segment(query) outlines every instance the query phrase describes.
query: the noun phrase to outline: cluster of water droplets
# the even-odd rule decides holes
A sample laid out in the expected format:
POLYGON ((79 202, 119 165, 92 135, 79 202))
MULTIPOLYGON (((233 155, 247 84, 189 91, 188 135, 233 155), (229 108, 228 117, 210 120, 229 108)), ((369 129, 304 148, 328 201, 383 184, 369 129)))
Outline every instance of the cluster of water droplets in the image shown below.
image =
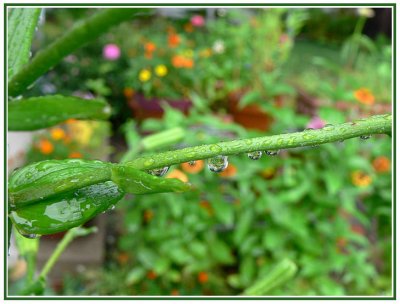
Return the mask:
POLYGON ((217 173, 224 171, 228 166, 228 158, 227 156, 219 155, 218 156, 208 159, 208 164, 207 164, 210 171, 217 173))

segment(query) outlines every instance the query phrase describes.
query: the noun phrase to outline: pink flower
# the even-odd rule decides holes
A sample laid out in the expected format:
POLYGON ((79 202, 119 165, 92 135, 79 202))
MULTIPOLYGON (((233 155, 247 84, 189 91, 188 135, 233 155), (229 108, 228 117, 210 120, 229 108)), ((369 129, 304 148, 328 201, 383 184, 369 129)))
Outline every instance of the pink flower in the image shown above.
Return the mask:
POLYGON ((120 56, 120 48, 115 44, 108 44, 103 47, 103 57, 108 60, 115 60, 119 58, 120 56))
POLYGON ((199 15, 195 15, 193 16, 192 16, 191 20, 191 24, 196 27, 200 27, 204 26, 205 22, 205 20, 203 16, 199 15))
POLYGON ((307 125, 307 128, 318 129, 323 128, 325 126, 325 122, 319 117, 314 115, 307 125))

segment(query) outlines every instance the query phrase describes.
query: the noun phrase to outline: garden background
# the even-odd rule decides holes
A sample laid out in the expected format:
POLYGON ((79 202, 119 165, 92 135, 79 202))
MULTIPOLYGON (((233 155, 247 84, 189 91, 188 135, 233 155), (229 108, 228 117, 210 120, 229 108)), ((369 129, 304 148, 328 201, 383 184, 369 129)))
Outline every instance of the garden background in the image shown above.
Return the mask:
MULTIPOLYGON (((105 98, 113 108, 110 122, 70 120, 55 127, 31 133, 26 142, 27 152, 9 158, 9 168, 46 159, 78 158, 126 161, 140 154, 180 148, 223 140, 294 132, 392 112, 392 65, 391 10, 383 8, 237 9, 224 8, 184 9, 161 8, 154 14, 123 23, 69 56, 36 82, 26 95, 66 94, 86 98, 105 98)), ((296 265, 297 272, 285 282, 268 290, 267 295, 391 295, 392 220, 391 139, 385 135, 376 135, 308 148, 298 148, 282 151, 265 151, 259 160, 259 155, 239 155, 230 157, 227 169, 220 173, 210 172, 204 160, 170 167, 164 178, 174 177, 195 184, 197 190, 181 194, 128 195, 110 211, 85 225, 100 227, 97 235, 88 235, 74 242, 90 242, 94 237, 93 260, 76 246, 74 259, 68 260, 68 250, 61 259, 59 271, 53 270, 45 295, 238 295, 270 273, 284 260, 296 265)), ((42 12, 33 43, 32 54, 58 37, 78 19, 92 15, 97 9, 48 8, 42 12)), ((39 246, 38 265, 47 259, 46 251, 54 248, 62 234, 27 240, 15 234, 9 273, 10 292, 16 294, 25 284, 30 271, 23 246, 39 246)))

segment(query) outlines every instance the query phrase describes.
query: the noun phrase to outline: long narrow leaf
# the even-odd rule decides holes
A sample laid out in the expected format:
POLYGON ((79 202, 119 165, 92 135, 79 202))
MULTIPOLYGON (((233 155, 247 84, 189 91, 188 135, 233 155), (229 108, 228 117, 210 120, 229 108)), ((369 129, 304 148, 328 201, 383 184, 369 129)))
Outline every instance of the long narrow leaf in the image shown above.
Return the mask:
POLYGON ((110 115, 111 109, 105 101, 96 99, 88 100, 76 97, 56 95, 46 96, 36 97, 14 101, 8 104, 8 130, 13 131, 25 131, 36 130, 50 127, 65 121, 69 118, 95 120, 106 120, 110 115))
POLYGON ((8 36, 7 40, 8 52, 8 77, 10 78, 19 71, 21 67, 29 62, 31 44, 32 40, 41 10, 37 8, 13 8, 9 10, 8 23, 8 36))
POLYGON ((37 54, 30 63, 26 65, 16 74, 9 80, 8 87, 8 92, 9 96, 17 96, 24 92, 25 89, 37 79, 62 60, 67 55, 74 51, 83 45, 97 38, 113 26, 130 19, 134 16, 149 10, 144 8, 112 8, 110 9, 103 9, 89 18, 77 23, 73 28, 37 54))

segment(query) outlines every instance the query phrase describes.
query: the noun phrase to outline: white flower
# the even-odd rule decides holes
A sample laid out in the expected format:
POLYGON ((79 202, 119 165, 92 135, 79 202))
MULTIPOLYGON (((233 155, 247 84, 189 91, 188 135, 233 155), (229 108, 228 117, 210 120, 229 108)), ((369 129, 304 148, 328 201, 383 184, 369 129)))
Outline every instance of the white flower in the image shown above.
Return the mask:
POLYGON ((220 54, 224 53, 225 49, 225 46, 223 41, 221 40, 216 40, 218 41, 214 41, 216 42, 214 43, 212 48, 215 53, 220 54))
POLYGON ((357 8, 357 13, 360 17, 361 16, 368 18, 371 18, 375 16, 375 13, 373 9, 365 7, 361 8, 357 8))

